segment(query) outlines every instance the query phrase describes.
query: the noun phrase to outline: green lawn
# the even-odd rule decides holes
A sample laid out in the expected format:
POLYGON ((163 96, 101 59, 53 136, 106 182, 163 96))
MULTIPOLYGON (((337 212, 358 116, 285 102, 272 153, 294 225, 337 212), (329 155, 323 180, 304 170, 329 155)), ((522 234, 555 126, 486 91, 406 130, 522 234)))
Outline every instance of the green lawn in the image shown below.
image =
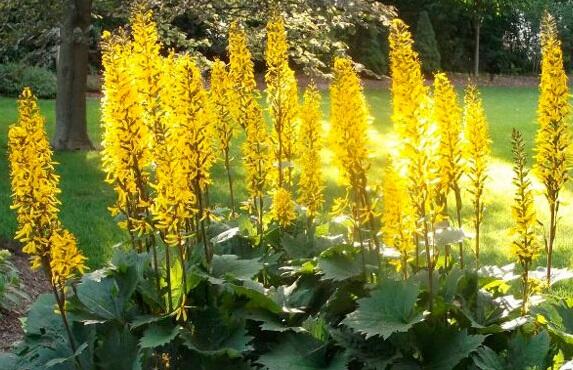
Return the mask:
MULTIPOLYGON (((498 88, 489 87, 481 89, 493 141, 492 147, 493 159, 491 169, 491 178, 487 195, 488 206, 484 223, 483 264, 504 264, 510 261, 509 250, 510 240, 508 229, 511 225, 510 209, 513 190, 512 185, 510 133, 512 128, 518 128, 523 132, 529 153, 531 155, 536 127, 535 116, 537 101, 537 88, 498 88)), ((100 155, 96 152, 57 153, 58 171, 61 176, 62 220, 65 226, 75 233, 92 266, 99 266, 110 256, 110 246, 124 239, 124 234, 116 227, 107 210, 114 198, 111 188, 103 181, 104 176, 100 169, 100 155)), ((389 90, 367 90, 366 94, 374 119, 370 135, 373 145, 374 164, 370 178, 373 184, 381 182, 379 166, 385 154, 395 141, 391 134, 389 90)), ((555 266, 562 267, 566 266, 573 267, 572 240, 568 235, 573 235, 573 184, 570 183, 564 194, 559 235, 555 252, 555 266)), ((5 154, 0 157, 0 173, 5 174, 0 179, 0 239, 8 239, 12 237, 15 227, 14 213, 9 210, 10 198, 8 172, 5 154)), ((0 151, 6 153, 6 135, 8 125, 16 119, 16 103, 14 99, 0 98, 0 151)), ((88 118, 90 135, 95 142, 99 142, 100 137, 98 100, 90 99, 88 103, 88 118)), ((214 203, 224 203, 227 194, 222 167, 219 163, 214 170, 214 178, 220 178, 211 194, 214 203)), ((342 190, 335 182, 336 172, 328 166, 329 154, 325 153, 328 198, 332 198, 342 190)), ((54 101, 41 101, 41 108, 47 119, 49 135, 53 132, 54 101)), ((543 220, 545 215, 545 203, 539 183, 534 182, 538 195, 537 205, 543 220)), ((556 292, 565 293, 573 292, 573 284, 556 285, 556 292)), ((239 184, 238 199, 244 196, 244 188, 239 184)), ((327 118, 328 100, 325 96, 323 107, 327 118)), ((237 176, 242 176, 242 169, 236 168, 237 176)), ((239 156, 238 145, 235 145, 235 157, 239 156)))

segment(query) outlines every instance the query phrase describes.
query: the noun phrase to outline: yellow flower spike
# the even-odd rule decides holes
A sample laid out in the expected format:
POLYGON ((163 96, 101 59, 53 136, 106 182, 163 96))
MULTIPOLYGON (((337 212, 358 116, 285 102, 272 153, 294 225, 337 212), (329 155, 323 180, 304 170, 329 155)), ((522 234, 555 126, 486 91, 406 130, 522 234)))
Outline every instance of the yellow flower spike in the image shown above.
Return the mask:
POLYGON ((148 207, 149 203, 148 194, 149 170, 151 162, 151 150, 152 136, 151 132, 143 120, 142 107, 139 100, 134 79, 130 73, 132 50, 132 46, 125 35, 111 36, 103 40, 103 54, 104 76, 102 107, 103 148, 102 155, 102 166, 106 176, 106 181, 113 186, 117 196, 115 204, 111 209, 122 214, 126 217, 125 225, 132 236, 138 235, 148 229, 148 207))
POLYGON ((459 190, 459 181, 463 173, 462 140, 462 111, 458 103, 456 92, 452 84, 444 73, 436 73, 434 81, 434 100, 433 113, 440 138, 439 151, 439 163, 441 187, 446 192, 459 190))
POLYGON ((230 107, 233 118, 244 130, 248 124, 249 106, 252 100, 256 100, 258 96, 254 74, 254 66, 251 54, 248 48, 247 39, 244 29, 236 22, 233 22, 229 29, 229 42, 228 46, 230 71, 230 77, 233 83, 232 96, 232 103, 230 107))
POLYGON ((180 128, 179 132, 182 142, 181 155, 185 160, 183 164, 190 187, 197 187, 197 190, 204 191, 211 181, 210 171, 215 159, 213 147, 215 136, 211 109, 207 92, 204 88, 200 70, 189 55, 184 55, 176 59, 175 70, 176 81, 173 87, 176 101, 175 108, 175 118, 180 128))
POLYGON ((270 114, 273 125, 274 158, 277 169, 275 181, 279 187, 285 185, 289 188, 293 186, 292 170, 295 154, 295 136, 298 105, 298 91, 297 82, 294 75, 294 71, 290 69, 288 62, 288 44, 283 19, 279 16, 273 16, 267 25, 267 35, 266 54, 267 70, 265 76, 267 87, 267 100, 270 114))
POLYGON ((392 84, 391 88, 392 96, 392 120, 395 130, 402 137, 408 136, 406 132, 408 127, 412 125, 412 121, 417 119, 417 111, 428 95, 428 90, 424 83, 419 56, 414 50, 414 42, 408 27, 401 19, 395 19, 391 21, 389 38, 390 48, 390 67, 392 79, 392 84))
POLYGON ((271 213, 273 219, 277 221, 282 228, 285 228, 291 225, 294 220, 296 220, 295 205, 292 199, 292 196, 289 191, 281 187, 274 190, 272 202, 271 213))
MULTIPOLYGON (((380 260, 380 245, 376 234, 379 229, 375 224, 372 205, 368 194, 367 173, 370 166, 368 145, 367 130, 370 118, 362 88, 361 82, 350 59, 338 57, 334 62, 334 80, 330 87, 330 95, 331 107, 330 118, 331 128, 329 136, 329 142, 334 155, 335 162, 341 171, 343 177, 343 181, 347 186, 347 192, 351 194, 352 204, 352 215, 355 226, 353 238, 361 244, 363 257, 365 253, 361 223, 365 221, 368 225, 371 240, 377 251, 377 256, 380 260)), ((363 266, 363 272, 366 279, 365 265, 363 266)), ((381 261, 377 260, 380 268, 381 261)))
POLYGON ((319 212, 324 202, 324 194, 323 196, 324 183, 322 175, 320 153, 323 145, 322 128, 321 96, 315 85, 311 84, 306 90, 304 94, 304 101, 300 113, 301 123, 298 136, 299 150, 300 156, 298 161, 300 169, 299 188, 298 195, 298 202, 306 208, 308 216, 312 218, 319 212))
POLYGON ((225 63, 217 59, 212 65, 209 96, 214 113, 215 122, 214 126, 221 154, 222 154, 228 180, 231 209, 233 215, 235 211, 235 204, 233 182, 232 178, 230 148, 232 139, 236 130, 236 126, 231 113, 231 108, 233 89, 232 83, 225 63))
POLYGON ((512 135, 513 168, 514 174, 513 183, 516 187, 516 191, 512 208, 512 214, 515 224, 511 230, 511 234, 515 237, 512 243, 512 253, 521 266, 523 271, 522 275, 523 293, 522 314, 525 315, 528 310, 528 300, 533 290, 530 284, 529 272, 532 262, 539 254, 541 250, 541 246, 536 232, 537 224, 537 218, 535 209, 533 191, 531 188, 531 182, 528 177, 527 163, 523 138, 520 132, 513 128, 512 135))
POLYGON ((384 168, 382 194, 383 200, 382 223, 382 234, 385 245, 395 248, 400 253, 401 257, 397 265, 398 269, 403 272, 405 278, 408 278, 408 262, 412 259, 415 247, 413 238, 416 228, 416 218, 415 213, 408 195, 406 180, 399 173, 394 162, 391 158, 384 168))
POLYGON ((58 216, 60 203, 57 197, 60 192, 58 187, 59 178, 55 173, 55 163, 52 159, 52 153, 44 127, 44 120, 40 113, 36 98, 29 88, 25 88, 18 101, 18 121, 9 127, 8 142, 12 196, 12 209, 16 210, 18 225, 15 238, 24 244, 23 251, 32 257, 32 265, 35 269, 41 266, 41 260, 49 257, 50 244, 49 239, 52 232, 59 224, 58 216))
POLYGON ((360 184, 370 166, 367 133, 368 123, 370 118, 360 80, 354 69, 352 62, 349 58, 336 58, 334 64, 334 80, 330 88, 331 106, 330 120, 331 126, 329 141, 334 154, 334 158, 343 175, 343 181, 353 187, 360 184))
POLYGON ((549 219, 547 242, 547 282, 550 283, 553 247, 556 235, 559 203, 561 190, 569 180, 569 172, 571 165, 568 157, 571 150, 571 136, 569 131, 570 115, 569 93, 567 77, 564 67, 562 50, 554 18, 547 12, 542 21, 542 28, 541 32, 542 48, 540 94, 537 112, 539 125, 535 141, 535 164, 534 171, 545 186, 545 195, 549 208, 549 219))
POLYGON ((144 9, 136 9, 131 16, 130 23, 132 31, 133 43, 132 41, 133 50, 130 63, 130 72, 133 76, 135 87, 138 94, 143 113, 143 119, 149 130, 153 135, 155 142, 162 140, 165 130, 162 119, 162 111, 160 101, 157 97, 163 94, 161 81, 162 75, 162 65, 163 59, 160 54, 161 46, 156 25, 152 18, 152 12, 144 9))
POLYGON ((464 101, 464 148, 463 150, 467 168, 466 169, 470 182, 468 191, 472 196, 473 220, 473 224, 475 231, 475 252, 478 265, 479 265, 480 249, 480 227, 483 221, 485 206, 483 197, 485 186, 488 176, 488 169, 491 139, 490 141, 488 125, 479 92, 475 86, 471 85, 466 89, 464 101))

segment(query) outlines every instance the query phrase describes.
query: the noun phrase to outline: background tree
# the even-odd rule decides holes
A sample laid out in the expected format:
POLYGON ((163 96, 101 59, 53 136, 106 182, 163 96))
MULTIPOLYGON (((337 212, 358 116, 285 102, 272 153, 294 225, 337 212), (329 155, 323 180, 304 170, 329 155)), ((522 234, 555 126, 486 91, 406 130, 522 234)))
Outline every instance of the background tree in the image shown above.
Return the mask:
POLYGON ((440 69, 441 63, 441 58, 432 24, 428 12, 422 11, 420 14, 415 34, 415 47, 419 53, 422 64, 422 69, 425 74, 429 74, 440 69))

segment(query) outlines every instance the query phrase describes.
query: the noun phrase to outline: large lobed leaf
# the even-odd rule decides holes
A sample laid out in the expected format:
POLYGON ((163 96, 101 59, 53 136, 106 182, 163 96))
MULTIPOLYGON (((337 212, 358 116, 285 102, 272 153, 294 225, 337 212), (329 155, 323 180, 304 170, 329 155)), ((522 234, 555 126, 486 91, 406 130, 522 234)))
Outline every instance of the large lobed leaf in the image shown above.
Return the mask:
POLYGON ((415 324, 423 320, 423 315, 417 311, 415 306, 419 292, 419 285, 410 281, 402 281, 384 280, 377 289, 373 290, 369 297, 358 300, 358 308, 344 319, 342 323, 359 332, 366 335, 366 339, 377 335, 385 339, 391 335, 398 332, 406 332, 415 324))

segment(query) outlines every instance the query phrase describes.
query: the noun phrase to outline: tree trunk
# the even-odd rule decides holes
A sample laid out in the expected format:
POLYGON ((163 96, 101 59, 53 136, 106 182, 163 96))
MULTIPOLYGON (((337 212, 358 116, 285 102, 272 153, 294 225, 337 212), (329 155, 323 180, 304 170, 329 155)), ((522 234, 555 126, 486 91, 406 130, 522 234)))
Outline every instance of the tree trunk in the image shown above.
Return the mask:
POLYGON ((474 61, 474 74, 476 77, 479 76, 479 68, 480 46, 480 41, 481 23, 481 19, 478 17, 476 17, 475 26, 475 40, 474 61))
POLYGON ((60 27, 60 43, 57 67, 56 127, 52 142, 53 148, 57 150, 89 150, 94 148, 87 134, 86 107, 86 90, 88 66, 88 34, 90 26, 92 0, 65 0, 62 23, 60 27))

